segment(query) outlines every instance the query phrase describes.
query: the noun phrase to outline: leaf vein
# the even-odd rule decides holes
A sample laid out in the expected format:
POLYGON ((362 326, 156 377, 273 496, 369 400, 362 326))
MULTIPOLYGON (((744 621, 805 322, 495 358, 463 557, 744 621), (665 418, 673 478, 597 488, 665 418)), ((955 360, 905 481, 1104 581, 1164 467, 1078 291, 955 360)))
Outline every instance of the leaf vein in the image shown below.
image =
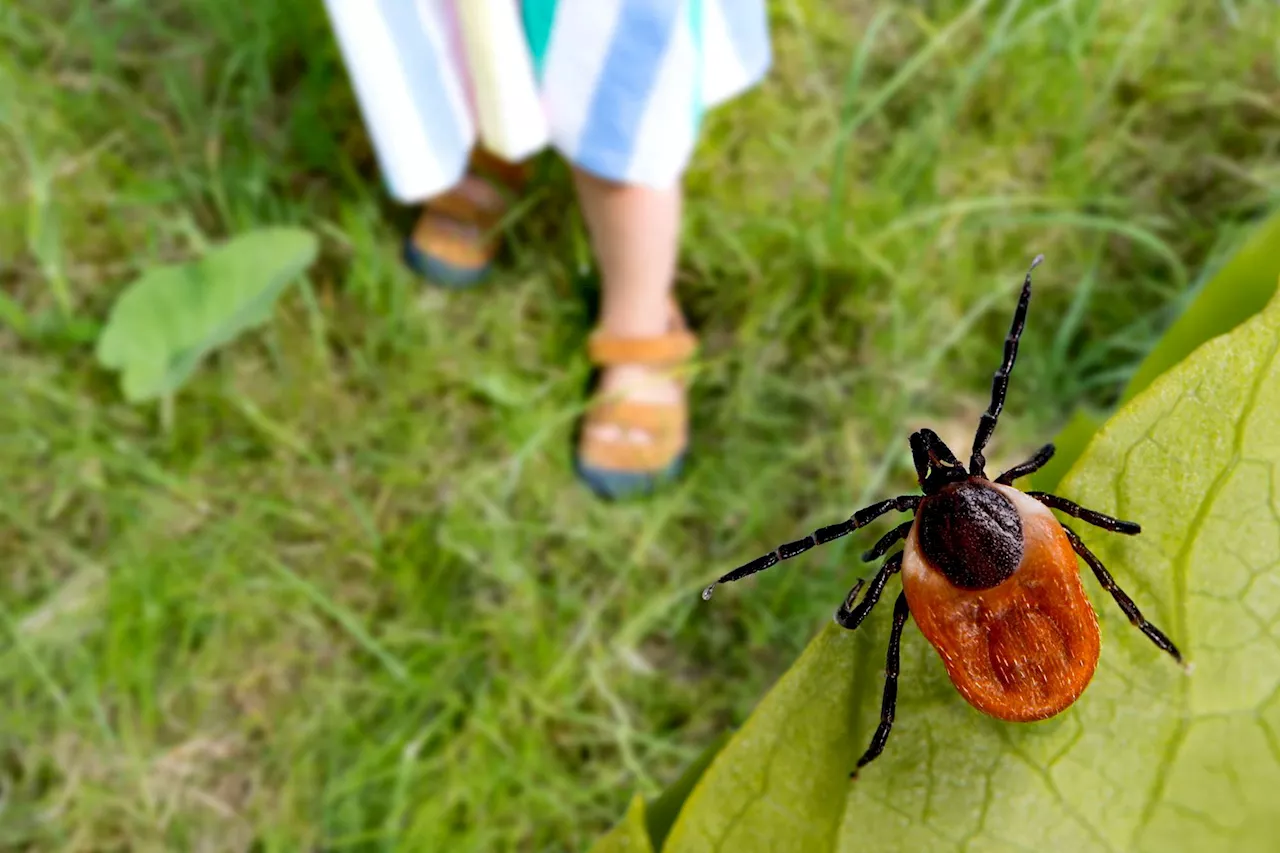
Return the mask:
MULTIPOLYGON (((1187 617, 1188 579, 1190 555, 1198 536, 1230 475, 1244 455, 1243 450, 1246 427, 1253 414, 1266 379, 1272 373, 1280 347, 1280 337, 1277 338, 1268 356, 1260 361, 1258 368, 1235 425, 1232 456, 1207 489, 1187 529, 1181 545, 1172 562, 1174 581, 1175 610, 1180 632, 1185 633, 1188 622, 1187 617)), ((1178 701, 1182 708, 1182 714, 1175 732, 1155 769, 1152 787, 1130 841, 1130 849, 1135 848, 1139 837, 1150 823, 1165 791, 1170 770, 1189 731, 1188 719, 1190 715, 1188 687, 1184 679, 1178 685, 1178 701)))

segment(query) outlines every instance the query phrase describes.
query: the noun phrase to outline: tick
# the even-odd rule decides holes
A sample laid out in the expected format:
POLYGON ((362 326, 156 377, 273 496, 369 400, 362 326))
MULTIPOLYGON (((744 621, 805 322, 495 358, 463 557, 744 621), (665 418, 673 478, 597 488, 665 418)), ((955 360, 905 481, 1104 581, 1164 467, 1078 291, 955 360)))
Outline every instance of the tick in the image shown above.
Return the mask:
POLYGON ((1160 648, 1181 662, 1180 652, 1162 631, 1146 620, 1134 602, 1071 528, 1057 521, 1050 508, 1115 533, 1137 535, 1140 525, 1110 517, 1049 493, 1014 489, 1013 482, 1042 468, 1055 453, 1052 443, 990 481, 983 453, 1002 411, 1031 296, 1032 272, 1044 258, 1037 255, 1026 275, 999 369, 994 373, 990 406, 979 420, 967 469, 932 429, 922 429, 909 436, 913 462, 922 494, 897 496, 862 509, 843 522, 822 528, 731 571, 701 593, 708 600, 717 584, 740 580, 863 527, 889 511, 913 512, 914 518, 892 529, 862 556, 865 563, 881 558, 901 540, 905 546, 886 560, 869 584, 859 579, 836 612, 835 621, 848 630, 856 629, 879 600, 890 577, 901 572, 903 588, 895 603, 889 641, 880 723, 856 768, 862 768, 883 752, 895 718, 901 635, 910 615, 940 656, 955 688, 977 710, 1004 721, 1027 722, 1050 718, 1073 704, 1091 680, 1099 660, 1100 636, 1097 618, 1081 583, 1076 557, 1081 556, 1132 623, 1160 648))

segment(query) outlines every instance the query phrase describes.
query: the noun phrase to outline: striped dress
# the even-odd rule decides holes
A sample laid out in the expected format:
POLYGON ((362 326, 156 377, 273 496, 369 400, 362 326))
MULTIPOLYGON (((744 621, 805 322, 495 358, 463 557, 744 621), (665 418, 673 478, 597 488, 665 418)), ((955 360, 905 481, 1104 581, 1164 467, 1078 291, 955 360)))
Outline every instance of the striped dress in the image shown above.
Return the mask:
MULTIPOLYGON (((518 5, 551 146, 574 165, 606 179, 662 188, 675 184, 689 161, 704 111, 749 88, 763 77, 771 61, 765 0, 511 0, 518 5)), ((388 189, 402 203, 419 202, 448 190, 462 177, 477 136, 474 104, 458 31, 455 4, 468 0, 324 0, 388 189)))

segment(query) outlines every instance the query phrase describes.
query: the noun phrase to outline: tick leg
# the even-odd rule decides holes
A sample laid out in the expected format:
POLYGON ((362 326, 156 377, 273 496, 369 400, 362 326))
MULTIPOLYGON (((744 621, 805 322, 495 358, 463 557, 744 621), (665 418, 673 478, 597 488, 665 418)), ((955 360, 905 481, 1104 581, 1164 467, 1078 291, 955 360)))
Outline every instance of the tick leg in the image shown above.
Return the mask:
POLYGON ((866 594, 855 606, 854 602, 866 582, 860 579, 851 590, 835 615, 835 621, 842 627, 849 630, 856 629, 879 600, 888 578, 901 570, 903 556, 900 552, 888 558, 871 582, 866 594))
POLYGON ((1117 519, 1083 507, 1067 499, 1055 495, 1034 491, 1025 493, 1049 507, 1059 510, 1092 525, 1114 532, 1130 535, 1135 535, 1141 532, 1141 526, 1137 523, 1117 519))
POLYGON ((886 659, 886 678, 882 701, 881 720, 866 751, 858 761, 856 769, 850 774, 851 778, 856 777, 859 770, 880 755, 886 744, 895 718, 897 694, 897 685, 900 669, 900 644, 902 632, 909 615, 909 608, 905 592, 899 594, 895 604, 893 620, 886 659))
POLYGON ((903 512, 916 509, 924 496, 919 495, 905 495, 882 501, 858 511, 846 521, 819 529, 802 539, 782 545, 770 552, 726 574, 704 589, 701 596, 705 601, 710 599, 716 585, 736 581, 769 568, 783 560, 792 558, 812 548, 849 534, 892 510, 903 512))
POLYGON ((985 458, 982 452, 993 433, 1003 407, 1010 377, 1016 357, 1019 341, 1024 328, 1031 292, 1032 272, 1043 260, 1043 255, 1037 255, 1027 272, 1008 336, 1005 341, 1003 359, 1000 367, 993 376, 990 407, 981 417, 973 443, 969 471, 972 476, 985 476, 985 458))
POLYGON ((1032 458, 1009 469, 998 476, 994 482, 1001 484, 1010 485, 1017 479, 1031 474, 1043 467, 1053 456, 1055 452, 1055 446, 1051 443, 1039 449, 1032 458))
POLYGON ((887 533, 869 550, 862 555, 862 562, 871 562, 881 557, 898 542, 906 539, 914 522, 914 518, 894 528, 887 533))
POLYGON ((1092 553, 1072 529, 1063 524, 1064 530, 1074 550, 1089 564, 1101 586, 1110 593, 1132 624, 1139 628, 1156 646, 1168 653, 1181 664, 1182 657, 1178 649, 1163 632, 1146 620, 1135 603, 1118 585, 1098 557, 1092 553))

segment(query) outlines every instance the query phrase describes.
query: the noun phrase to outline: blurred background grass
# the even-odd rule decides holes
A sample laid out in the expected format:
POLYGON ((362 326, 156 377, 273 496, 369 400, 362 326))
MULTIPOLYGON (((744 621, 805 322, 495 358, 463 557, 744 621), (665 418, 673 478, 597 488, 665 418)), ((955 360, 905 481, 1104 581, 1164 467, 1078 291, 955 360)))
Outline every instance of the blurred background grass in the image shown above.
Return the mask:
POLYGON ((776 66, 767 86, 713 114, 691 175, 681 293, 707 345, 695 397, 695 463, 679 487, 645 504, 602 506, 572 480, 568 442, 589 370, 582 355, 592 293, 565 168, 551 159, 511 236, 512 254, 499 281, 469 294, 432 293, 400 268, 397 243, 412 214, 387 204, 321 5, 314 0, 110 2, 92 0, 8 0, 0 8, 0 849, 47 850, 580 850, 620 815, 632 790, 655 793, 719 733, 740 721, 864 571, 855 558, 869 540, 842 541, 702 605, 697 590, 718 573, 909 483, 908 430, 927 423, 962 449, 983 406, 1022 271, 1035 252, 1047 254, 991 466, 998 468, 1044 442, 1076 405, 1106 406, 1207 269, 1216 266, 1280 192, 1280 7, 1266 0, 774 1, 776 66), (92 360, 92 334, 121 287, 148 265, 192 256, 208 241, 274 221, 303 223, 322 234, 325 255, 269 328, 216 357, 178 399, 174 428, 166 435, 154 410, 129 408, 92 360))

